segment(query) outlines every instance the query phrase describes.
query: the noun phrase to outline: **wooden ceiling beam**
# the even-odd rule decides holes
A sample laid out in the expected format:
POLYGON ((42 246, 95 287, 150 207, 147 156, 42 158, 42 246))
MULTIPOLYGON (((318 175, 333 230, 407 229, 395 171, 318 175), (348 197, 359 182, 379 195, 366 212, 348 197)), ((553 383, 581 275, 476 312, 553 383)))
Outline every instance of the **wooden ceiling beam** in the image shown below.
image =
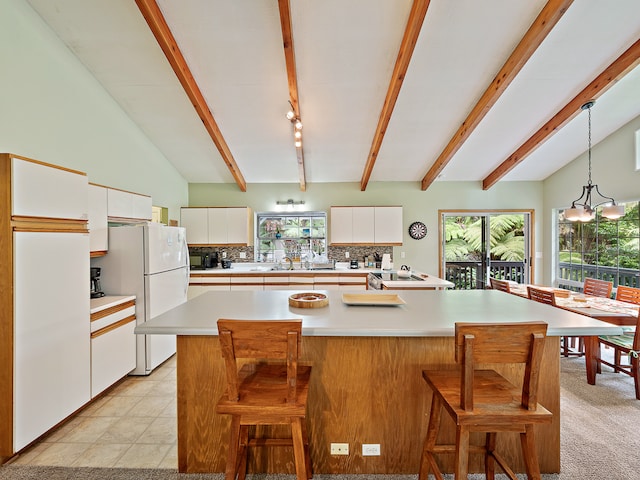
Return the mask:
POLYGON ((162 13, 155 0, 136 0, 137 5, 169 62, 197 113, 241 191, 246 192, 246 182, 209 108, 203 95, 192 74, 162 13))
POLYGON ((421 189, 426 190, 435 180, 497 101, 553 28, 571 5, 574 0, 549 0, 484 93, 480 99, 460 126, 457 131, 423 178, 421 182, 421 189))
POLYGON ((397 99, 413 53, 429 5, 431 0, 414 0, 412 6, 389 86, 379 119, 370 150, 361 180, 361 191, 365 191, 371 175, 397 99))
MULTIPOLYGON (((285 57, 290 100, 291 105, 296 118, 301 119, 299 103, 294 45, 292 31, 291 17, 289 0, 278 0, 284 51, 285 57)), ((306 191, 306 181, 304 161, 304 156, 302 146, 296 147, 296 153, 298 168, 300 187, 301 191, 306 191)))
POLYGON ((483 190, 487 190, 496 183, 530 154, 539 146, 546 141, 582 111, 580 107, 591 100, 595 100, 640 63, 640 38, 611 64, 574 98, 570 101, 543 126, 526 141, 483 180, 483 190))

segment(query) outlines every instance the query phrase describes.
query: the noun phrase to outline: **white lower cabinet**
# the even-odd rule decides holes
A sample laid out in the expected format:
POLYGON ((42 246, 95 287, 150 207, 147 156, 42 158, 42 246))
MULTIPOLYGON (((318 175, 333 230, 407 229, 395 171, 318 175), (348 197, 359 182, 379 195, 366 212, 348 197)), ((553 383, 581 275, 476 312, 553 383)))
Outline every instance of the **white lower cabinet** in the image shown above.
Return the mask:
POLYGON ((136 365, 136 337, 134 330, 136 324, 135 307, 135 296, 127 297, 104 297, 92 301, 91 322, 91 397, 93 398, 135 369, 136 365))
POLYGON ((14 232, 13 237, 14 260, 14 338, 13 405, 13 451, 17 452, 90 401, 90 333, 87 316, 89 309, 89 234, 46 232, 14 232))

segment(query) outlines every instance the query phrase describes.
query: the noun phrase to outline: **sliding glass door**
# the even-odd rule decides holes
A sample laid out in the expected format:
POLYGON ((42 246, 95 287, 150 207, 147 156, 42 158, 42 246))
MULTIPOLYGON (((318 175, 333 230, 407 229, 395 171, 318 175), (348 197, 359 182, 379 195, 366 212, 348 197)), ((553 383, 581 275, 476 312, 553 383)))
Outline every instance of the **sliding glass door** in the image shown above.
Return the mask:
POLYGON ((470 212, 466 211, 440 211, 442 239, 442 264, 446 279, 454 283, 456 289, 483 289, 488 286, 490 277, 515 281, 519 283, 529 283, 530 272, 530 213, 519 211, 470 212))

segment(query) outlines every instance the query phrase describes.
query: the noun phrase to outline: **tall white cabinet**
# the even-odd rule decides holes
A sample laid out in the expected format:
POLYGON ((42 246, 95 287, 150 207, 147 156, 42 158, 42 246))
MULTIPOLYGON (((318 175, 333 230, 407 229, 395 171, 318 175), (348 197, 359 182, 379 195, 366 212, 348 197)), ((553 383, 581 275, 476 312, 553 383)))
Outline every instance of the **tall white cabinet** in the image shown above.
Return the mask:
POLYGON ((0 426, 0 457, 5 458, 20 450, 89 401, 90 397, 90 355, 89 296, 89 236, 87 227, 88 207, 88 182, 85 174, 10 154, 0 154, 0 174, 1 190, 10 194, 0 197, 0 255, 3 268, 0 272, 0 426))

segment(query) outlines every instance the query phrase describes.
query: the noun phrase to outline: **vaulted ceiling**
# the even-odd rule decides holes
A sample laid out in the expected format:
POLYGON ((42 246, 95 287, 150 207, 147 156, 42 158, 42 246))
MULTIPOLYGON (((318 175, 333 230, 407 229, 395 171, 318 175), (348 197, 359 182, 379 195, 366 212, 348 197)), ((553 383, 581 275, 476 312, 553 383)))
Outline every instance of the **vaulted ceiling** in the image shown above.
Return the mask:
POLYGON ((313 182, 358 182, 364 191, 371 181, 415 181, 425 190, 435 181, 482 181, 485 189, 502 180, 543 180, 587 149, 587 121, 579 106, 597 98, 592 114, 594 144, 640 114, 640 31, 640 1, 548 0, 193 0, 27 0, 188 182, 235 182, 242 191, 251 183, 299 183, 301 191, 313 182), (294 126, 285 116, 291 108, 303 124, 301 147, 294 146, 294 126))

